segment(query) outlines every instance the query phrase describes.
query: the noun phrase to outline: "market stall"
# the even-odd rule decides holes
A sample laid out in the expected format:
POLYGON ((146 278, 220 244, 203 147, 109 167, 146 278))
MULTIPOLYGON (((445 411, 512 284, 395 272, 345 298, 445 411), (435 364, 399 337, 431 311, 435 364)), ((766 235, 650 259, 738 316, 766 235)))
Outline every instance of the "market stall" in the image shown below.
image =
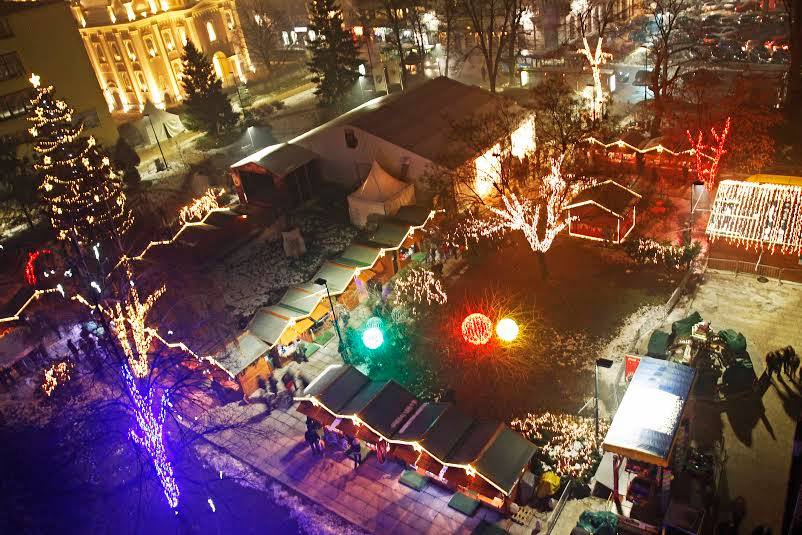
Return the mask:
POLYGON ((636 223, 636 206, 641 198, 639 194, 628 188, 612 180, 607 180, 584 190, 578 194, 564 210, 567 214, 569 235, 593 240, 620 243, 629 235, 636 223))
POLYGON ((535 451, 535 446, 500 422, 474 420, 450 403, 428 403, 420 401, 394 381, 373 382, 352 366, 334 365, 326 369, 306 387, 301 396, 298 410, 324 426, 328 431, 359 438, 373 451, 380 451, 405 462, 439 483, 500 509, 515 501, 518 481, 526 470, 535 451))

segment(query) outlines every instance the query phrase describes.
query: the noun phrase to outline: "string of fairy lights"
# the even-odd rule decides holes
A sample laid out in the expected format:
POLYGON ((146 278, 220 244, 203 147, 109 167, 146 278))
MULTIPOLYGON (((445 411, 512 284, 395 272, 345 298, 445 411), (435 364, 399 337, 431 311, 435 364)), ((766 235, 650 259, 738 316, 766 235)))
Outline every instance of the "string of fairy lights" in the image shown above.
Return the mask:
POLYGON ((33 150, 38 156, 33 167, 43 178, 39 188, 44 201, 45 210, 60 240, 75 238, 81 243, 93 243, 106 236, 110 228, 114 228, 120 235, 124 235, 133 223, 132 215, 125 205, 125 195, 122 189, 121 176, 114 170, 110 158, 101 151, 93 137, 83 137, 83 124, 73 125, 74 112, 64 101, 55 98, 53 85, 43 86, 38 75, 32 74, 29 81, 37 92, 31 101, 32 111, 27 117, 31 125, 28 131, 33 139, 33 150))

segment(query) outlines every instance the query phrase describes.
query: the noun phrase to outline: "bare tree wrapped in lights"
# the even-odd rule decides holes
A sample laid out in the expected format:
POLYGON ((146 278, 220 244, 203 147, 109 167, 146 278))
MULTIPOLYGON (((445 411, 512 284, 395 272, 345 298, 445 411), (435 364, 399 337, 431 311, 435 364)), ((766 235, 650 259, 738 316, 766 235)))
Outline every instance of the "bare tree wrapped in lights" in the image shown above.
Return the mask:
POLYGON ((126 207, 120 174, 115 171, 108 156, 101 151, 93 137, 83 137, 83 124, 73 125, 74 111, 62 100, 56 99, 53 85, 43 86, 38 75, 32 74, 29 81, 37 91, 31 102, 32 107, 28 117, 36 158, 35 169, 41 176, 40 192, 48 215, 59 239, 74 239, 83 246, 108 241, 110 236, 120 237, 130 228, 132 221, 130 213, 126 207))
POLYGON ((561 169, 564 157, 551 160, 551 172, 543 178, 536 198, 539 202, 524 197, 520 197, 513 192, 501 195, 502 206, 498 207, 493 206, 489 207, 489 212, 479 217, 473 218, 468 222, 468 231, 463 235, 474 240, 492 237, 510 231, 522 231, 533 252, 545 253, 551 246, 556 236, 566 228, 570 220, 563 215, 563 210, 575 196, 589 185, 587 181, 575 181, 572 176, 564 176, 561 169), (538 230, 543 227, 542 235, 538 230), (545 211, 545 218, 540 217, 545 211))
POLYGON ((131 370, 136 377, 143 377, 147 375, 149 367, 148 354, 151 344, 157 332, 146 325, 147 316, 155 303, 162 295, 166 289, 164 285, 154 292, 150 294, 144 302, 140 301, 137 289, 132 284, 127 303, 115 302, 111 310, 107 311, 113 331, 127 359, 131 370))
POLYGON ((402 272, 394 282, 392 298, 393 305, 409 308, 413 315, 417 315, 422 307, 445 304, 447 300, 447 295, 441 282, 430 269, 420 266, 416 266, 402 272))
POLYGON ((601 66, 612 58, 612 54, 603 51, 602 45, 606 28, 613 15, 613 0, 571 0, 571 12, 582 39, 583 48, 576 51, 585 57, 590 65, 594 80, 592 103, 593 119, 597 119, 602 116, 605 99, 601 77, 601 66), (589 33, 596 33, 597 40, 594 52, 588 40, 589 33))
POLYGON ((699 131, 696 137, 692 136, 689 130, 686 133, 692 147, 695 150, 697 178, 704 183, 706 188, 711 191, 718 183, 718 176, 721 159, 726 152, 725 146, 729 137, 731 126, 731 118, 727 117, 722 128, 719 132, 714 126, 710 129, 711 142, 705 142, 703 132, 699 131))

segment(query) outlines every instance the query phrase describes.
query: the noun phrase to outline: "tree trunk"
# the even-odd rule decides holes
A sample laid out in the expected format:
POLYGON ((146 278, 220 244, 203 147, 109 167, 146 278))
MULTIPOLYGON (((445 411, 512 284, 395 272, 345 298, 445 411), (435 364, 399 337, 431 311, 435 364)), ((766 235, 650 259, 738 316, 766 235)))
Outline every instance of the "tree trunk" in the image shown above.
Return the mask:
POLYGON ((443 75, 447 78, 449 77, 450 49, 451 43, 452 22, 452 18, 450 14, 448 14, 446 24, 445 62, 445 67, 443 75))
POLYGON ((544 280, 548 279, 549 274, 548 273, 548 269, 546 259, 546 252, 537 252, 538 263, 540 267, 541 278, 544 280))

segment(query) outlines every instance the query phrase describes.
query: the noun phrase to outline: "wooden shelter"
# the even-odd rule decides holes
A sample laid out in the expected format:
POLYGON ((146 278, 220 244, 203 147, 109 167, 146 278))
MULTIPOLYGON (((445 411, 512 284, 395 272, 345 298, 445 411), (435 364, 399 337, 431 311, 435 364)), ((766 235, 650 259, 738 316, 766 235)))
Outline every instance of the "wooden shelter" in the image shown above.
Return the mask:
POLYGON ((252 203, 269 205, 283 210, 290 208, 311 197, 312 191, 312 183, 310 177, 316 174, 310 169, 318 158, 317 154, 299 145, 283 143, 264 148, 232 165, 230 171, 235 188, 242 204, 252 203))
POLYGON ((505 509, 515 501, 518 482, 528 467, 537 447, 499 421, 474 420, 450 403, 422 402, 393 381, 373 382, 353 366, 333 365, 327 368, 306 387, 299 399, 298 411, 308 416, 330 430, 362 440, 373 450, 380 450, 414 467, 417 471, 450 488, 459 491, 498 509, 505 509))
POLYGON ((578 194, 564 210, 569 219, 568 230, 571 236, 600 241, 607 241, 618 244, 624 240, 636 225, 636 207, 642 196, 626 187, 612 180, 607 180, 584 190, 578 194))

